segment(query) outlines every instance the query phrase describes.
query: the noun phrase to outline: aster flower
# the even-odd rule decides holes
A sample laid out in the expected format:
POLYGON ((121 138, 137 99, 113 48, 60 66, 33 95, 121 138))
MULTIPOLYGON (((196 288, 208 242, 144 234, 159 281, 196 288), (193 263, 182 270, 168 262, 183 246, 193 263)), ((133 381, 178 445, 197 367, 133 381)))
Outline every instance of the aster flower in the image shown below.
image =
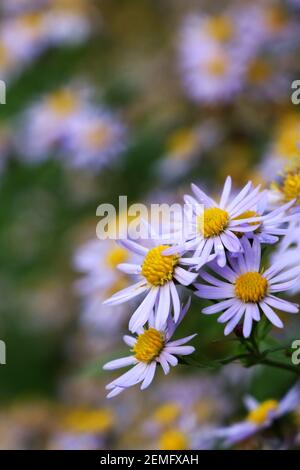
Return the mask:
POLYGON ((209 197, 196 185, 192 184, 192 189, 196 198, 186 195, 185 202, 191 209, 187 214, 189 229, 185 240, 177 246, 175 246, 170 249, 166 250, 166 254, 177 252, 183 253, 184 251, 195 250, 194 256, 200 262, 195 261, 195 265, 199 267, 207 262, 212 254, 216 256, 218 264, 225 267, 226 261, 226 250, 233 253, 241 252, 242 248, 238 234, 248 232, 255 230, 255 223, 261 222, 261 217, 253 217, 253 213, 249 218, 248 212, 253 210, 263 194, 259 193, 259 187, 253 189, 251 181, 230 201, 231 185, 231 178, 227 177, 219 203, 209 197))
POLYGON ((180 284, 186 286, 190 285, 196 278, 198 274, 186 270, 182 266, 189 266, 195 263, 195 258, 184 258, 175 253, 171 255, 164 255, 164 251, 171 246, 156 238, 149 241, 151 247, 147 248, 131 240, 123 240, 118 243, 137 255, 141 260, 139 264, 122 263, 117 267, 127 274, 135 275, 139 278, 138 282, 130 287, 120 291, 104 302, 105 304, 114 305, 120 304, 136 297, 142 294, 146 294, 146 297, 133 314, 129 323, 129 330, 136 333, 149 319, 152 314, 153 307, 156 305, 155 314, 155 328, 159 330, 163 328, 167 321, 172 306, 175 323, 178 319, 180 314, 180 302, 176 284, 180 284))
POLYGON ((255 238, 252 245, 245 236, 241 241, 244 252, 239 254, 235 257, 229 257, 227 266, 220 268, 214 261, 208 265, 220 278, 214 276, 206 272, 201 272, 200 276, 209 284, 196 284, 197 291, 196 295, 202 298, 222 301, 205 308, 201 311, 206 314, 222 313, 218 320, 221 323, 227 323, 224 331, 225 335, 230 334, 244 316, 243 329, 243 337, 250 337, 253 321, 260 321, 261 311, 275 327, 282 328, 283 323, 273 309, 296 314, 299 310, 298 305, 279 298, 274 294, 288 290, 298 281, 300 274, 300 266, 293 268, 286 268, 286 262, 283 256, 279 262, 272 265, 263 272, 261 265, 261 245, 255 238))
POLYGON ((252 211, 248 211, 240 216, 241 218, 250 217, 261 217, 261 222, 252 222, 256 227, 253 232, 248 232, 245 234, 248 238, 257 239, 260 243, 273 244, 279 241, 279 237, 289 232, 289 227, 288 222, 294 221, 297 216, 294 214, 288 214, 289 209, 293 206, 294 200, 291 201, 269 212, 266 212, 266 208, 268 204, 267 198, 259 202, 257 209, 252 211))
POLYGON ((222 441, 224 447, 230 447, 249 438, 259 432, 271 427, 275 420, 282 418, 283 416, 291 413, 299 407, 300 403, 300 387, 298 382, 285 396, 282 400, 279 401, 272 399, 267 400, 261 403, 251 396, 247 396, 245 399, 245 404, 248 410, 248 415, 245 420, 228 427, 212 431, 216 438, 222 441))
POLYGON ((112 316, 111 308, 102 304, 106 298, 122 288, 129 287, 130 278, 116 269, 118 264, 122 262, 128 261, 132 258, 130 253, 126 249, 119 246, 112 240, 107 239, 101 242, 97 239, 92 239, 77 248, 73 261, 74 268, 84 276, 76 282, 74 287, 77 293, 82 299, 82 303, 80 319, 81 323, 89 330, 101 333, 118 330, 122 324, 122 319, 127 310, 124 305, 116 305, 112 316))
POLYGON ((125 136, 126 134, 125 127, 119 119, 109 111, 105 109, 98 108, 96 109, 87 109, 79 114, 78 117, 72 120, 69 127, 67 136, 62 145, 63 149, 69 156, 69 161, 71 165, 77 168, 89 168, 95 170, 112 163, 116 158, 125 148, 125 136))
POLYGON ((128 336, 124 336, 124 340, 127 345, 131 347, 134 354, 123 358, 111 361, 104 365, 104 370, 112 370, 128 366, 133 366, 130 370, 106 386, 109 391, 108 399, 119 394, 125 389, 137 384, 141 383, 141 390, 146 389, 152 382, 155 375, 157 365, 160 364, 165 374, 169 374, 170 366, 176 366, 178 362, 177 356, 188 355, 194 352, 195 348, 191 346, 184 345, 196 336, 195 334, 175 341, 170 340, 176 328, 187 312, 190 305, 190 300, 181 311, 178 321, 175 323, 173 319, 169 318, 167 326, 162 330, 155 329, 155 323, 153 313, 149 321, 148 329, 139 328, 137 337, 128 336))

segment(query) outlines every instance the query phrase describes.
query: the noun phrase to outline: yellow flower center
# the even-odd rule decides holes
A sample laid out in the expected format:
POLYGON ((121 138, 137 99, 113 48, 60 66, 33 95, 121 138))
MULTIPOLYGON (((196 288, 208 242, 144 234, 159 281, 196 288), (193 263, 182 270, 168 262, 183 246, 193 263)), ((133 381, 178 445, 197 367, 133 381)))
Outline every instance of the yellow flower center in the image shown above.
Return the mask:
POLYGON ((268 286, 268 282, 260 273, 256 272, 248 272, 241 275, 236 279, 235 286, 235 292, 236 296, 244 302, 250 302, 255 303, 261 301, 265 296, 267 292, 268 286))
POLYGON ((268 418, 269 415, 271 411, 275 411, 278 407, 278 403, 276 400, 270 399, 271 400, 267 400, 262 403, 256 408, 254 410, 250 411, 247 417, 247 421, 259 425, 264 424, 268 418))
POLYGON ((174 429, 175 430, 169 430, 163 433, 160 437, 160 439, 159 446, 161 450, 188 450, 188 441, 185 435, 185 434, 178 430, 174 429))
POLYGON ((208 61, 207 65, 206 66, 207 72, 211 75, 215 77, 219 77, 223 76, 226 72, 227 70, 228 64, 226 59, 222 57, 215 57, 208 61))
POLYGON ((69 412, 64 420, 64 426, 69 430, 73 432, 84 433, 92 433, 103 432, 109 430, 112 426, 114 422, 114 416, 111 410, 107 409, 92 410, 88 409, 80 408, 69 412))
POLYGON ((268 64, 264 61, 259 59, 256 59, 250 63, 247 73, 248 78, 250 82, 258 83, 262 83, 266 81, 269 78, 271 74, 271 69, 268 64))
POLYGON ((281 7, 274 6, 273 8, 268 8, 266 12, 265 19, 266 17, 266 24, 270 31, 275 33, 281 30, 286 26, 287 22, 287 17, 284 11, 281 7))
POLYGON ((173 155, 178 159, 187 157, 194 152, 196 148, 199 141, 197 133, 192 129, 186 128, 184 129, 180 129, 175 132, 171 135, 167 144, 167 150, 169 154, 173 155))
POLYGON ((158 423, 165 426, 170 424, 177 420, 180 415, 181 411, 181 410, 178 404, 174 402, 170 402, 162 405, 155 410, 154 416, 154 420, 158 423))
POLYGON ((38 12, 34 12, 32 13, 26 14, 21 17, 20 20, 21 24, 27 28, 34 30, 38 30, 41 27, 43 18, 38 12))
POLYGON ((113 269, 115 269, 118 265, 119 264, 126 262, 128 259, 128 254, 127 250, 121 247, 117 246, 118 247, 115 247, 109 251, 106 257, 106 265, 113 269))
POLYGON ((76 108, 77 104, 77 100, 75 95, 71 92, 67 90, 62 90, 53 94, 49 99, 49 105, 52 110, 59 115, 64 117, 70 115, 76 108))
POLYGON ((147 363, 153 361, 157 357, 158 357, 163 348, 165 343, 164 336, 161 332, 153 328, 149 328, 148 330, 144 331, 145 332, 137 336, 137 340, 134 346, 133 350, 136 360, 147 363))
POLYGON ((228 225, 229 221, 229 214, 225 210, 218 208, 209 208, 205 209, 202 215, 198 216, 197 223, 198 229, 203 235, 206 238, 217 236, 223 232, 228 225))
POLYGON ((4 44, 0 44, 0 66, 3 67, 7 65, 9 61, 9 55, 6 46, 4 44))
POLYGON ((171 246, 167 245, 160 245, 160 246, 150 249, 144 259, 142 266, 142 274, 146 279, 151 286, 161 286, 172 280, 173 276, 174 270, 178 262, 178 255, 171 255, 165 256, 161 253, 171 246))
POLYGON ((87 139, 86 139, 88 144, 91 149, 97 149, 103 147, 107 145, 110 139, 111 135, 110 129, 104 125, 99 125, 89 131, 87 135, 87 139))
POLYGON ((223 42, 230 40, 233 34, 233 30, 231 21, 227 18, 223 16, 215 16, 210 19, 207 24, 207 31, 209 35, 218 41, 223 42))
POLYGON ((282 191, 284 196, 284 198, 287 202, 293 200, 291 199, 296 199, 297 204, 298 203, 300 202, 300 172, 294 173, 290 173, 286 174, 286 175, 284 179, 282 187, 282 191))

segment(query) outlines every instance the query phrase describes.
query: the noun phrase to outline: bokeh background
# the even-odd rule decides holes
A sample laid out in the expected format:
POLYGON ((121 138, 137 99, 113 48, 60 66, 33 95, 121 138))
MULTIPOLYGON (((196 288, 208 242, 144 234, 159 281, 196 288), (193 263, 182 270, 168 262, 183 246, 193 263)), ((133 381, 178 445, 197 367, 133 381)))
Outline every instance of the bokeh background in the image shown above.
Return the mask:
MULTIPOLYGON (((296 0, 277 1, 121 0, 2 0, 0 23, 0 77, 7 85, 6 105, 0 105, 0 338, 7 344, 7 365, 0 365, 0 448, 45 449, 192 448, 195 436, 204 436, 208 429, 234 421, 246 415, 241 398, 250 391, 259 399, 280 398, 294 381, 292 374, 264 368, 245 369, 240 364, 219 368, 214 361, 230 355, 233 339, 224 340, 222 328, 213 317, 200 315, 201 301, 195 299, 191 312, 180 329, 180 335, 196 333, 197 358, 203 367, 176 367, 168 377, 158 376, 150 390, 143 392, 133 389, 110 401, 105 400, 105 386, 113 375, 100 370, 105 362, 127 352, 121 341, 133 306, 105 307, 101 303, 109 294, 130 281, 116 273, 114 243, 97 241, 96 236, 96 208, 103 202, 117 204, 119 195, 127 195, 130 202, 178 202, 193 180, 215 195, 221 188, 225 177, 230 173, 237 188, 251 179, 267 186, 291 157, 300 157, 300 107, 291 103, 291 82, 300 78, 300 2, 296 0)), ((284 333, 272 332, 285 344, 300 336, 299 320, 286 317, 284 333)), ((250 448, 264 447, 263 441, 249 443, 250 448)))

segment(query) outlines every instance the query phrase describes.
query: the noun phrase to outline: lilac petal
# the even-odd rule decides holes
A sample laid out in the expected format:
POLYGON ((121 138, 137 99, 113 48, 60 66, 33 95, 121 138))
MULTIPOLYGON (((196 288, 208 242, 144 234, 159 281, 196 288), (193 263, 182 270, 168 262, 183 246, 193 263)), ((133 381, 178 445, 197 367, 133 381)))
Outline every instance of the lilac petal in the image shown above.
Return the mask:
POLYGON ((205 205, 205 207, 208 207, 217 206, 216 202, 211 198, 206 195, 199 187, 194 184, 191 184, 191 188, 197 199, 200 203, 205 205))
POLYGON ((199 274, 201 278, 202 278, 207 282, 211 284, 216 287, 227 287, 231 286, 231 284, 227 282, 219 280, 210 274, 205 271, 201 271, 199 274))
POLYGON ((123 374, 118 378, 106 386, 106 389, 109 390, 116 387, 122 387, 126 388, 134 385, 138 383, 142 380, 143 380, 145 371, 147 366, 147 364, 143 363, 139 363, 136 365, 128 371, 123 374))
POLYGON ((123 358, 114 360, 107 363, 103 366, 103 369, 106 370, 112 370, 128 366, 136 363, 137 361, 135 357, 131 355, 123 358))
POLYGON ((165 352, 172 354, 181 355, 187 355, 192 354, 195 350, 196 349, 192 346, 177 346, 171 347, 167 346, 165 349, 165 352))
POLYGON ((245 318, 244 316, 243 331, 243 335, 246 339, 247 338, 249 337, 251 333, 253 320, 251 312, 251 308, 250 310, 246 305, 245 318))
POLYGON ((136 342, 136 338, 133 337, 128 335, 124 335, 123 338, 124 341, 126 345, 130 346, 128 347, 132 347, 134 346, 136 342))
POLYGON ((249 192, 252 186, 252 183, 249 181, 239 193, 232 201, 227 207, 227 211, 230 212, 244 199, 249 192))
POLYGON ((116 305, 127 301, 134 298, 144 292, 148 289, 148 287, 144 280, 142 280, 137 283, 118 292, 102 303, 105 305, 116 305))
POLYGON ((272 283, 270 287, 269 288, 269 292, 277 292, 289 290, 293 288, 299 281, 299 278, 297 278, 286 282, 273 285, 272 283))
POLYGON ((124 240, 122 240, 118 241, 118 244, 131 251, 135 253, 144 257, 147 253, 149 250, 133 241, 128 239, 124 240))
POLYGON ((179 346, 185 344, 191 340, 198 335, 196 334, 194 334, 187 337, 181 339, 170 342, 167 343, 167 347, 171 346, 171 347, 175 346, 179 346))
POLYGON ((170 368, 169 364, 165 357, 163 353, 161 353, 158 359, 159 364, 160 363, 165 375, 169 374, 170 368))
POLYGON ((229 321, 224 330, 224 332, 225 336, 229 335, 232 332, 239 322, 243 315, 245 310, 245 306, 243 304, 233 318, 229 321))
POLYGON ((220 267, 224 267, 226 264, 226 257, 224 247, 220 237, 216 237, 214 240, 214 246, 217 257, 217 262, 220 267))
POLYGON ((107 398, 109 399, 114 397, 118 395, 124 391, 124 388, 120 387, 116 387, 114 388, 108 393, 107 398))
POLYGON ((218 319, 218 323, 225 323, 229 321, 232 317, 234 317, 239 310, 241 305, 240 302, 235 299, 234 300, 234 304, 223 313, 218 319))
POLYGON ((229 299, 224 301, 223 301, 210 306, 203 309, 202 312, 204 314, 213 314, 218 313, 226 309, 227 308, 232 306, 235 301, 235 299, 229 299))
POLYGON ((234 233, 229 231, 230 230, 226 230, 223 234, 220 235, 222 241, 226 249, 231 252, 237 252, 241 251, 241 246, 240 242, 238 238, 234 233))
POLYGON ((174 319, 175 323, 178 321, 180 313, 180 302, 179 297, 175 284, 172 282, 170 282, 170 290, 173 308, 174 314, 174 319))
POLYGON ((162 330, 166 323, 170 312, 170 291, 169 284, 167 283, 159 289, 159 300, 158 307, 155 313, 155 327, 158 331, 162 330))
POLYGON ((195 295, 201 298, 212 299, 224 299, 231 298, 235 296, 234 292, 233 287, 232 285, 228 285, 230 286, 225 288, 223 287, 217 287, 207 286, 203 284, 195 284, 197 290, 195 293, 195 295))
POLYGON ((278 316, 273 310, 273 309, 268 306, 265 302, 261 301, 259 304, 264 313, 269 320, 272 324, 279 328, 283 328, 284 325, 278 316))
POLYGON ((157 362, 153 361, 148 366, 146 370, 146 375, 144 381, 142 382, 141 389, 142 390, 146 389, 152 382, 155 374, 157 362))
POLYGON ((230 195, 232 183, 231 178, 229 175, 226 179, 221 197, 219 206, 220 206, 221 210, 225 208, 230 195))
POLYGON ((198 274, 199 273, 194 273, 187 271, 182 268, 178 266, 177 266, 174 271, 174 278, 180 283, 185 286, 187 286, 191 284, 197 278, 198 274))
POLYGON ((157 297, 159 293, 159 288, 152 288, 144 300, 133 314, 130 320, 129 324, 129 328, 131 332, 135 332, 146 323, 153 308, 157 297))
POLYGON ((171 366, 176 366, 178 364, 178 360, 177 358, 166 351, 164 349, 163 354, 165 358, 171 366))
POLYGON ((142 269, 140 265, 133 264, 127 263, 122 263, 118 265, 117 268, 121 271, 128 274, 138 274, 140 273, 142 269))
POLYGON ((290 313, 298 313, 299 309, 299 308, 298 304, 293 303, 276 297, 271 295, 270 294, 267 298, 266 296, 265 303, 266 303, 272 307, 273 307, 279 310, 290 313))

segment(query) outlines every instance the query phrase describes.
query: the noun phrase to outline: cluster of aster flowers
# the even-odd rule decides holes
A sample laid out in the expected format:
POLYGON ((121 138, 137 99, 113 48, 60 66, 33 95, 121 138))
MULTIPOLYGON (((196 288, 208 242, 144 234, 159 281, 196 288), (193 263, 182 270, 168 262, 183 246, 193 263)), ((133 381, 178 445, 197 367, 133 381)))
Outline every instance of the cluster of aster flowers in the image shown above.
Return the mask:
POLYGON ((179 64, 186 93, 195 101, 210 104, 217 102, 230 102, 237 94, 246 89, 247 93, 277 100, 281 97, 288 84, 284 75, 276 72, 272 55, 274 44, 281 43, 281 49, 277 48, 278 53, 285 59, 288 45, 293 43, 298 33, 298 27, 293 18, 293 13, 278 2, 267 4, 257 2, 256 4, 246 2, 241 6, 231 6, 225 9, 219 14, 189 14, 184 21, 179 36, 179 64))
POLYGON ((0 73, 2 78, 9 80, 22 71, 24 67, 46 50, 51 47, 80 43, 88 37, 91 31, 90 10, 87 0, 42 0, 36 1, 32 0, 22 1, 3 1, 0 8, 3 10, 3 17, 0 24, 0 73))
POLYGON ((168 244, 165 239, 172 236, 158 236, 150 226, 150 238, 145 246, 130 239, 118 241, 121 246, 134 253, 137 263, 122 263, 117 266, 123 273, 137 277, 135 284, 112 295, 104 304, 116 306, 138 297, 142 299, 129 321, 129 329, 135 336, 124 336, 124 342, 133 350, 131 355, 108 363, 103 367, 110 370, 131 365, 131 369, 108 385, 109 397, 117 395, 127 388, 140 383, 143 390, 152 382, 158 364, 166 374, 179 362, 176 356, 189 355, 194 351, 194 347, 185 344, 196 336, 194 335, 173 341, 171 337, 189 310, 191 299, 182 308, 180 299, 182 286, 189 288, 198 298, 212 300, 213 304, 201 310, 205 314, 219 314, 218 322, 226 324, 224 334, 228 335, 239 325, 244 338, 249 338, 254 324, 264 317, 275 327, 282 328, 283 324, 276 311, 297 313, 299 306, 280 297, 282 293, 293 289, 300 277, 300 266, 289 262, 283 253, 274 263, 268 265, 266 260, 262 261, 262 251, 266 245, 276 246, 282 236, 289 237, 294 223, 299 223, 294 199, 271 210, 267 203, 267 193, 249 182, 232 197, 232 181, 227 177, 219 202, 210 197, 197 186, 192 184, 193 195, 184 196, 188 229, 181 232, 181 238, 177 233, 168 244))
POLYGON ((55 153, 56 157, 64 161, 67 166, 78 168, 87 168, 93 171, 98 171, 104 166, 112 163, 115 159, 125 148, 125 141, 126 131, 125 126, 118 117, 104 106, 98 106, 92 103, 90 87, 75 84, 63 87, 43 96, 31 105, 20 118, 20 131, 15 137, 15 144, 22 159, 32 162, 42 161, 55 153))

